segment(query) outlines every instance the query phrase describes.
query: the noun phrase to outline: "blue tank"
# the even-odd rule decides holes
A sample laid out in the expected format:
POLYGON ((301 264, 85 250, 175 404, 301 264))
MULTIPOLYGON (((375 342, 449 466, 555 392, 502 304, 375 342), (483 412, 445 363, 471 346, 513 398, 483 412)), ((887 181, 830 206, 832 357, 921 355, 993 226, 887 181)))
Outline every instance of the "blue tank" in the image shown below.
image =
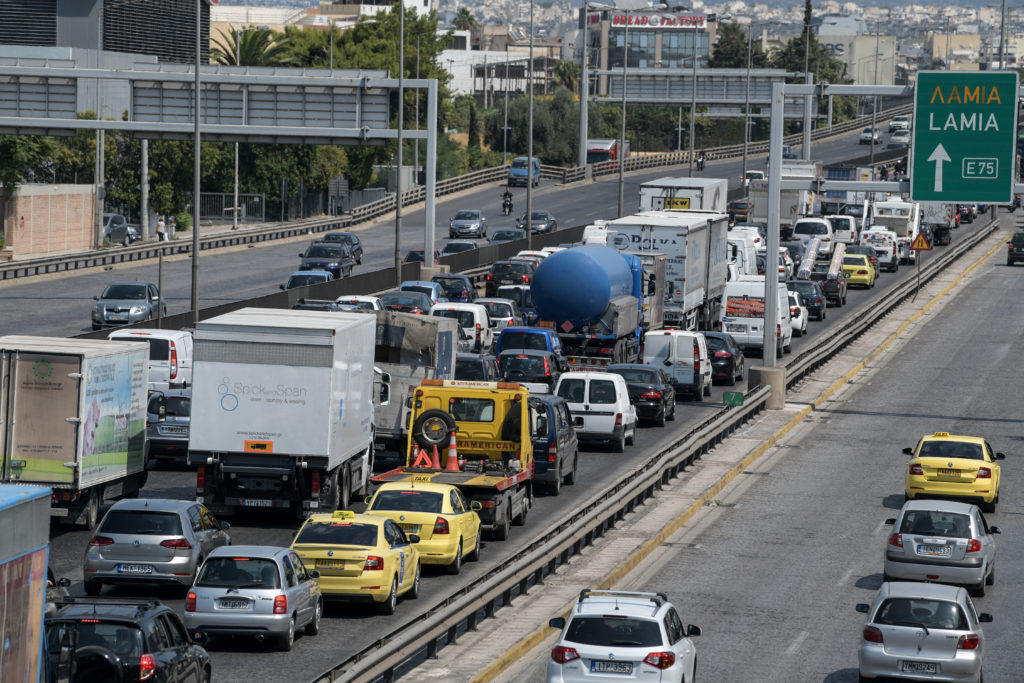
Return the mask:
POLYGON ((567 320, 575 327, 584 327, 600 320, 611 300, 620 296, 633 295, 639 278, 626 259, 640 260, 634 256, 621 254, 616 250, 602 245, 586 245, 557 252, 545 259, 536 270, 531 283, 531 291, 539 318, 554 323, 557 329, 567 320))

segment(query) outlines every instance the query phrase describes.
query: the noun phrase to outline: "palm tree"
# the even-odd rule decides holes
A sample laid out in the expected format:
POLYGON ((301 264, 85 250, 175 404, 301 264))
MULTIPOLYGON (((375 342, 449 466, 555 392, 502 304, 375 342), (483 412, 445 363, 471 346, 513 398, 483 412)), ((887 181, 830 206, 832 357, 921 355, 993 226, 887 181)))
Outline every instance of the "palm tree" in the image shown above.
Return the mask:
POLYGON ((214 39, 210 57, 218 64, 240 66, 279 66, 289 64, 294 58, 287 56, 288 40, 283 36, 277 36, 268 29, 249 27, 236 30, 232 25, 230 34, 222 31, 219 39, 214 39))
POLYGON ((461 7, 457 12, 456 16, 453 22, 453 27, 458 30, 472 30, 478 27, 479 23, 474 15, 468 7, 461 7))
POLYGON ((560 60, 555 65, 553 71, 552 78, 554 85, 564 87, 572 92, 576 92, 579 76, 579 66, 576 62, 564 60, 560 60))

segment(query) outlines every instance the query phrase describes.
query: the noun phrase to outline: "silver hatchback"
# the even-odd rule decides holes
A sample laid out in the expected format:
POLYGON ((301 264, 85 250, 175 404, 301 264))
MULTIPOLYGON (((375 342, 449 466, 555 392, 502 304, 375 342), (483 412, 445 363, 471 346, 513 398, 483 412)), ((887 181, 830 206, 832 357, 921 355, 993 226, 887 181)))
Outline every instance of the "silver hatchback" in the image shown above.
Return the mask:
POLYGON ((885 521, 895 527, 888 539, 883 556, 885 580, 931 581, 966 586, 974 597, 984 597, 986 585, 994 584, 996 551, 994 535, 1001 533, 998 527, 988 525, 979 508, 973 504, 941 500, 912 500, 905 503, 898 517, 885 521))
POLYGON ((267 637, 275 638, 280 649, 290 651, 297 628, 302 628, 308 636, 319 633, 323 607, 317 571, 307 571, 299 556, 289 548, 269 546, 234 546, 216 550, 207 558, 185 602, 184 621, 189 632, 203 639, 210 636, 223 635, 251 636, 262 642, 267 637))
POLYGON ((857 611, 868 614, 868 620, 864 626, 858 655, 860 679, 890 678, 973 683, 981 682, 985 639, 981 624, 991 622, 991 615, 977 612, 965 589, 946 585, 907 582, 903 583, 883 583, 872 605, 861 603, 856 606, 857 611))
POLYGON ((104 584, 151 584, 187 587, 191 585, 202 560, 218 547, 231 544, 226 521, 218 523, 204 505, 195 502, 163 499, 127 499, 116 502, 105 515, 86 550, 84 572, 86 593, 91 596, 98 595, 104 584))

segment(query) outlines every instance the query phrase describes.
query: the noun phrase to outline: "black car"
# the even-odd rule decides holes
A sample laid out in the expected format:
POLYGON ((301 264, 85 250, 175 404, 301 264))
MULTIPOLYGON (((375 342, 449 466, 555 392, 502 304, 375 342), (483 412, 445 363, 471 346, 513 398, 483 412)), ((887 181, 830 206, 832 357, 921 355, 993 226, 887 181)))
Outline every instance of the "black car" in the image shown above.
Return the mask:
POLYGON ((1024 261, 1024 231, 1016 231, 1012 237, 1007 243, 1008 248, 1007 255, 1007 265, 1013 265, 1018 261, 1024 261))
POLYGON ((942 246, 949 245, 951 241, 951 229, 949 225, 933 224, 932 227, 934 237, 933 246, 942 246))
POLYGON ((794 273, 799 271, 805 248, 803 241, 795 240, 779 242, 781 247, 786 248, 794 265, 794 273))
POLYGON ((815 262, 812 272, 810 274, 810 279, 820 284, 826 296, 827 304, 839 307, 845 305, 847 296, 847 285, 845 277, 829 278, 828 273, 830 264, 829 261, 820 260, 815 262))
POLYGON ((194 642, 176 613, 168 606, 157 600, 114 598, 67 598, 55 604, 55 612, 44 621, 51 680, 67 680, 72 683, 102 681, 152 681, 156 683, 180 683, 213 680, 210 659, 205 649, 194 642))
POLYGON ((741 347, 731 335, 721 332, 704 332, 712 367, 712 381, 723 383, 730 386, 734 386, 737 380, 742 380, 745 372, 745 357, 741 347))
POLYGON ((545 486, 548 494, 558 496, 562 485, 571 485, 575 483, 578 464, 578 438, 572 423, 572 417, 565 400, 561 397, 549 394, 531 394, 529 401, 539 415, 538 426, 533 439, 534 461, 534 483, 545 486))
POLYGON ((336 279, 349 276, 356 262, 347 245, 340 243, 330 243, 318 242, 310 245, 305 252, 299 254, 301 262, 298 270, 324 270, 330 272, 336 279))
POLYGON ((819 282, 808 280, 793 280, 786 283, 787 289, 800 294, 805 306, 808 310, 808 314, 812 319, 820 321, 825 320, 826 314, 826 296, 819 282))
POLYGON ((977 217, 977 212, 974 206, 970 204, 958 204, 957 209, 962 223, 972 223, 977 217))
MULTIPOLYGON (((534 210, 531 214, 530 229, 535 234, 552 232, 557 230, 557 222, 554 216, 550 212, 534 210)), ((526 230, 526 215, 524 212, 516 221, 516 228, 526 230)))
POLYGON ((526 384, 534 384, 545 385, 548 392, 552 391, 561 373, 565 368, 557 355, 549 351, 540 350, 513 349, 499 354, 497 358, 498 366, 501 377, 504 381, 526 384))
POLYGON ((529 284, 535 269, 528 263, 524 261, 503 260, 494 262, 486 275, 485 282, 486 297, 495 297, 499 287, 503 285, 529 284))
POLYGON ((363 248, 360 239, 355 233, 349 232, 331 232, 325 234, 319 241, 323 243, 341 243, 347 245, 357 265, 362 264, 363 248))
POLYGON ((431 298, 421 292, 402 290, 393 290, 382 293, 379 297, 384 308, 388 310, 424 315, 429 315, 432 308, 431 298))
POLYGON ((500 374, 495 356, 487 354, 461 353, 456 356, 454 380, 495 382, 500 381, 500 374))
POLYGON ((664 426, 666 420, 675 420, 676 393, 669 379, 660 368, 642 364, 613 364, 607 366, 606 371, 622 376, 626 382, 631 403, 635 406, 638 420, 653 423, 657 426, 664 426))

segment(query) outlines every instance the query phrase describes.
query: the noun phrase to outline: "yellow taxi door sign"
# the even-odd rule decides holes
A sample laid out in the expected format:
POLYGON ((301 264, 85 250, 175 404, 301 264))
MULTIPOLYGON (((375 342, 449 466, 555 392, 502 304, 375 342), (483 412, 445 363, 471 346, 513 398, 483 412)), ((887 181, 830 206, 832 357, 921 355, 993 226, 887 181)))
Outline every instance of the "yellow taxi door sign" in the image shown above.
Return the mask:
POLYGON ((273 441, 251 440, 245 440, 243 451, 249 453, 273 453, 273 441))
POLYGON ((686 197, 665 197, 663 206, 665 210, 689 210, 690 206, 690 198, 686 197))

